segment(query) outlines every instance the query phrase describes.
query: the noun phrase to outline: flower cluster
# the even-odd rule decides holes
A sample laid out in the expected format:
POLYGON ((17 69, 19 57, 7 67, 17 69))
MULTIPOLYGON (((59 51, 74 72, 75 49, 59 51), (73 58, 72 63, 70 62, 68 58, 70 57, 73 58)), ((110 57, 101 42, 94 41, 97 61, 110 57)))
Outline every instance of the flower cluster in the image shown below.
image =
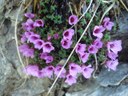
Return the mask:
MULTIPOLYGON (((94 69, 93 68, 92 69, 90 65, 86 66, 85 65, 79 66, 79 65, 74 63, 70 63, 69 66, 69 72, 67 72, 65 68, 63 69, 59 77, 60 78, 66 79, 65 80, 65 82, 70 85, 74 84, 75 83, 76 83, 78 75, 79 74, 81 73, 86 79, 89 79, 90 78, 92 73, 94 69)), ((54 77, 53 76, 53 75, 58 76, 59 73, 62 68, 62 65, 59 64, 55 67, 51 65, 47 66, 44 68, 40 69, 38 65, 36 64, 31 64, 27 66, 23 69, 24 73, 26 73, 28 75, 34 76, 40 78, 47 78, 45 77, 50 78, 54 77)))
POLYGON ((106 63, 106 67, 108 67, 110 69, 115 71, 117 66, 119 63, 117 58, 118 56, 118 51, 119 53, 122 49, 122 45, 121 47, 122 43, 121 40, 114 40, 116 41, 111 41, 107 43, 107 47, 108 51, 107 55, 109 59, 106 63))
MULTIPOLYGON (((51 42, 42 40, 40 35, 39 35, 36 33, 34 33, 34 29, 38 27, 44 27, 44 21, 40 19, 38 19, 34 21, 31 19, 34 18, 34 14, 30 13, 26 13, 25 16, 28 18, 26 22, 22 24, 22 27, 24 30, 25 31, 21 37, 21 41, 23 44, 19 46, 19 48, 20 52, 24 55, 22 56, 34 58, 34 51, 37 50, 42 50, 42 54, 47 54, 48 55, 42 58, 42 56, 41 54, 40 58, 46 60, 46 63, 51 63, 53 61, 53 57, 49 55, 50 52, 54 50, 55 50, 55 49, 52 44, 51 42), (31 45, 31 49, 30 47, 31 45)), ((55 36, 56 38, 58 37, 56 36, 55 36)))
MULTIPOLYGON (((38 78, 52 78, 55 76, 57 77, 63 67, 62 64, 54 64, 55 58, 58 56, 54 55, 54 51, 56 53, 61 50, 57 46, 61 47, 67 51, 69 49, 75 45, 72 43, 76 43, 74 39, 76 34, 76 30, 73 29, 73 27, 67 29, 62 33, 62 38, 60 38, 59 34, 61 33, 56 33, 52 36, 48 33, 46 38, 41 38, 43 37, 35 32, 37 32, 36 28, 37 29, 45 27, 44 20, 40 19, 38 19, 34 20, 35 16, 34 14, 30 13, 25 13, 25 17, 27 18, 26 22, 22 23, 22 27, 25 32, 21 35, 21 43, 22 43, 19 47, 19 51, 21 52, 23 56, 34 59, 35 57, 36 59, 38 54, 38 61, 43 60, 46 64, 41 65, 41 64, 36 63, 32 63, 27 66, 22 70, 28 75, 34 76, 38 78), (55 44, 52 42, 52 38, 54 38, 54 40, 60 40, 60 46, 55 44)), ((59 76, 59 78, 60 78, 64 79, 66 84, 70 85, 74 84, 77 82, 77 78, 82 75, 85 79, 87 79, 91 78, 91 74, 93 73, 94 69, 92 60, 91 55, 95 55, 99 53, 103 48, 107 48, 107 58, 108 58, 105 64, 105 68, 106 66, 107 68, 115 71, 118 64, 118 52, 122 50, 121 41, 121 40, 108 41, 107 43, 103 41, 105 31, 111 31, 114 24, 110 19, 111 18, 105 17, 101 25, 96 25, 93 30, 92 34, 94 38, 89 44, 82 41, 78 43, 75 49, 75 52, 77 60, 81 59, 80 60, 80 65, 79 63, 75 63, 75 61, 71 61, 67 64, 66 68, 64 68, 59 76)), ((77 24, 79 18, 75 15, 71 15, 68 20, 69 25, 73 25, 77 24)))

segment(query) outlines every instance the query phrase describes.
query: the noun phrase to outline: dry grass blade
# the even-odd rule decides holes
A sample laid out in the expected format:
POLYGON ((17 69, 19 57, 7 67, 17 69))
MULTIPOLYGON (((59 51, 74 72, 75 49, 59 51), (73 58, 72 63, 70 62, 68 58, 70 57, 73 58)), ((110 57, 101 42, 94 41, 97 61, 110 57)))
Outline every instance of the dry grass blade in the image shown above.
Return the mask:
POLYGON ((39 1, 40 0, 34 0, 34 12, 35 12, 37 4, 39 1))
POLYGON ((113 2, 106 10, 103 14, 101 18, 100 23, 100 25, 103 19, 106 14, 107 13, 112 9, 115 4, 115 2, 113 2))
POLYGON ((122 0, 119 0, 126 10, 128 11, 128 9, 122 0))

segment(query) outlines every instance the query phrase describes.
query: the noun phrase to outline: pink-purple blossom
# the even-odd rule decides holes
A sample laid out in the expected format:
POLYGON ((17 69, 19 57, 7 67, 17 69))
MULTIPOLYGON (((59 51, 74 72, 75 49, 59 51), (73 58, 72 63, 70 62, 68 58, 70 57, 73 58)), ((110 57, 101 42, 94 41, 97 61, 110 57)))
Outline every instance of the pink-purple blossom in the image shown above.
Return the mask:
POLYGON ((106 62, 106 66, 110 71, 110 69, 114 71, 116 71, 117 67, 117 66, 119 63, 117 59, 115 60, 110 60, 106 62))
POLYGON ((45 61, 47 64, 53 62, 54 59, 53 56, 52 56, 45 52, 46 53, 41 53, 40 56, 41 59, 45 60, 45 61))
POLYGON ((52 43, 50 42, 44 42, 43 49, 44 54, 46 51, 46 53, 50 53, 51 51, 55 49, 52 45, 52 43))
POLYGON ((62 65, 57 65, 54 70, 54 73, 57 77, 60 71, 62 72, 61 73, 59 77, 60 78, 65 78, 66 76, 66 71, 65 67, 62 71, 60 70, 62 69, 62 65))
POLYGON ((32 48, 30 49, 26 49, 23 53, 22 51, 23 56, 27 57, 34 58, 34 49, 32 48))
POLYGON ((44 21, 40 19, 36 19, 38 20, 35 20, 34 25, 34 27, 43 27, 44 25, 44 21))
POLYGON ((24 68, 23 71, 25 74, 38 77, 39 75, 39 68, 37 64, 31 65, 33 64, 30 64, 24 68))
POLYGON ((85 52, 86 48, 86 44, 83 44, 79 43, 76 48, 76 50, 75 48, 76 53, 80 53, 85 52))
POLYGON ((70 63, 69 66, 69 74, 76 77, 78 73, 81 73, 81 68, 78 64, 72 63, 70 63))
POLYGON ((28 12, 24 14, 25 17, 30 18, 34 18, 36 16, 32 13, 28 12))
POLYGON ((78 78, 71 75, 69 73, 66 77, 65 83, 69 84, 67 85, 72 85, 76 83, 77 82, 76 79, 78 78))
POLYGON ((64 31, 63 34, 63 38, 66 39, 71 40, 74 34, 74 29, 68 29, 64 31))
POLYGON ((62 39, 61 42, 61 46, 65 49, 69 49, 71 47, 72 43, 72 41, 67 39, 62 39))
POLYGON ((79 55, 82 62, 85 63, 86 63, 89 58, 89 53, 85 52, 81 52, 79 55))
POLYGON ((122 41, 120 40, 113 40, 115 41, 111 41, 107 43, 107 47, 109 53, 111 51, 114 52, 116 54, 120 51, 122 50, 122 41))
POLYGON ((101 33, 105 31, 105 28, 101 25, 99 26, 95 26, 93 31, 93 35, 99 38, 102 38, 103 37, 103 33, 101 33))
POLYGON ((51 78, 52 78, 54 70, 54 68, 51 64, 50 66, 48 66, 44 68, 45 74, 46 77, 51 78))
POLYGON ((98 51, 97 47, 94 45, 90 45, 88 48, 88 52, 92 54, 96 54, 98 51))
POLYGON ((32 35, 34 35, 34 32, 29 32, 31 31, 27 32, 24 33, 27 38, 27 39, 32 35))
POLYGON ((47 64, 53 62, 53 58, 54 60, 53 56, 46 56, 45 59, 47 64))
POLYGON ((94 70, 91 66, 91 65, 86 66, 84 65, 80 68, 82 68, 82 73, 85 78, 88 79, 90 78, 92 73, 94 70))
POLYGON ((29 46, 27 44, 23 44, 19 46, 19 50, 22 54, 25 50, 29 49, 29 46))
POLYGON ((54 39, 59 39, 59 35, 60 34, 56 33, 53 35, 54 39))
POLYGON ((94 40, 93 45, 97 46, 96 47, 97 49, 98 47, 98 49, 103 47, 103 42, 98 38, 94 40))
POLYGON ((43 48, 44 41, 40 39, 38 39, 34 41, 34 48, 39 49, 39 50, 43 48))
POLYGON ((42 53, 40 54, 40 58, 45 60, 46 56, 49 56, 49 54, 45 52, 46 53, 42 53))
POLYGON ((34 35, 30 35, 30 37, 28 39, 29 42, 34 43, 35 43, 36 40, 40 39, 40 35, 36 34, 32 34, 34 35))
POLYGON ((27 39, 25 35, 24 33, 21 37, 21 43, 25 43, 27 40, 27 39))
POLYGON ((78 20, 78 17, 75 15, 71 15, 68 20, 68 22, 70 25, 74 25, 77 24, 78 20))
POLYGON ((50 35, 49 36, 48 34, 47 39, 49 42, 52 38, 52 36, 50 35))
POLYGON ((112 31, 111 30, 114 25, 114 23, 110 21, 110 18, 109 17, 105 17, 103 21, 103 25, 108 31, 112 31))
POLYGON ((108 52, 107 56, 108 54, 108 56, 111 60, 115 60, 118 56, 118 54, 116 54, 113 52, 108 52))
POLYGON ((22 23, 22 28, 26 31, 30 31, 34 29, 35 28, 34 25, 34 21, 32 19, 28 19, 25 23, 22 23))
POLYGON ((34 58, 34 49, 32 48, 28 48, 30 47, 26 44, 21 45, 19 46, 19 50, 22 54, 23 56, 28 57, 34 58))

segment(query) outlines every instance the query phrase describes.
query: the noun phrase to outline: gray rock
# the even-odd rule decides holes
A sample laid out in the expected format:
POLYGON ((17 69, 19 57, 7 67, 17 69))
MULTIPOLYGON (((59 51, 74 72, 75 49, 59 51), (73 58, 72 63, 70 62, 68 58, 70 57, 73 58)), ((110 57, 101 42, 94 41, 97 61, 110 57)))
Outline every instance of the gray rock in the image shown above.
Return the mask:
POLYGON ((117 68, 117 70, 115 71, 109 71, 106 69, 102 69, 102 70, 99 75, 97 79, 96 79, 100 85, 105 87, 109 85, 113 85, 111 86, 115 85, 119 85, 127 76, 128 78, 128 64, 120 64, 117 68))
POLYGON ((126 84, 122 84, 118 86, 108 87, 103 87, 99 85, 95 86, 94 87, 93 84, 95 85, 95 81, 94 83, 93 81, 91 85, 87 85, 89 86, 85 88, 81 91, 74 92, 70 92, 66 93, 66 95, 64 96, 128 96, 128 83, 126 84))
POLYGON ((104 70, 106 69, 102 70, 102 71, 98 77, 98 79, 96 79, 88 80, 82 84, 78 84, 71 86, 65 96, 128 96, 128 78, 127 80, 128 74, 128 64, 120 64, 119 67, 118 67, 116 72, 110 71, 104 70))

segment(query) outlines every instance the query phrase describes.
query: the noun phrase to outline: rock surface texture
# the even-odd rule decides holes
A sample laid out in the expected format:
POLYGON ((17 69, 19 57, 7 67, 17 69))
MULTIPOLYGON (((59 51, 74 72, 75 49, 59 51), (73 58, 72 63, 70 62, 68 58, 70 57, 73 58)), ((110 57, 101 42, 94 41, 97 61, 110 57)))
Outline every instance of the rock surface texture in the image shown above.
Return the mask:
MULTIPOLYGON (((20 0, 0 0, 0 96, 46 96, 43 94, 45 94, 51 83, 48 79, 40 79, 32 77, 29 77, 22 73, 22 69, 23 67, 19 61, 18 55, 17 55, 15 38, 14 30, 15 26, 15 19, 17 11, 19 7, 20 0), (18 6, 13 6, 16 5, 18 6)), ((100 70, 102 71, 96 79, 88 80, 81 84, 77 84, 72 86, 68 89, 66 91, 62 91, 63 94, 66 94, 64 95, 58 95, 61 96, 128 96, 128 64, 126 63, 121 63, 123 64, 119 64, 119 65, 116 72, 111 71, 107 71, 107 69, 100 70)), ((126 34, 124 39, 122 36, 123 43, 125 45, 124 48, 125 49, 123 52, 126 50, 128 52, 126 49, 128 49, 128 40, 126 36, 126 34)), ((23 15, 21 12, 20 14, 21 18, 20 16, 17 22, 22 21, 22 17, 23 15)), ((53 94, 52 94, 49 96, 57 96, 53 94)), ((125 56, 126 59, 126 55, 128 59, 128 57, 127 53, 125 56)), ((119 37, 117 36, 118 37, 113 37, 115 38, 119 37)), ((126 26, 125 29, 127 29, 126 26)))

